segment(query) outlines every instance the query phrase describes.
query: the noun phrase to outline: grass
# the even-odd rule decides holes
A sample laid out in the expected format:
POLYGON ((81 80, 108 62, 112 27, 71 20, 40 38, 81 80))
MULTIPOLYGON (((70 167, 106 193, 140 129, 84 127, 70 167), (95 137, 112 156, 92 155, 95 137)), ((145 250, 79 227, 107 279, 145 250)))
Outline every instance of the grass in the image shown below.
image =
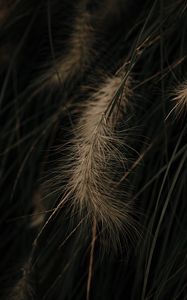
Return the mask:
POLYGON ((62 1, 27 0, 7 1, 0 0, 0 4, 3 8, 0 14, 0 75, 1 79, 0 98, 0 172, 1 256, 0 299, 15 300, 37 299, 42 300, 88 299, 127 300, 183 300, 187 299, 187 254, 186 160, 187 150, 186 139, 186 52, 187 8, 186 1, 163 0, 147 1, 98 0, 62 1))

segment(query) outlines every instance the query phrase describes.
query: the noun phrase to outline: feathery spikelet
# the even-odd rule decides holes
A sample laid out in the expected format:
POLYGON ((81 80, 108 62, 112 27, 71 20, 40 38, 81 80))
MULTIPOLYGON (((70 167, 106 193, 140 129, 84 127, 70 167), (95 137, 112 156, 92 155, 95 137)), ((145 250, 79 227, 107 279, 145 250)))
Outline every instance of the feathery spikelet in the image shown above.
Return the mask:
POLYGON ((122 229, 126 229, 126 233, 134 225, 131 218, 132 212, 132 203, 128 203, 125 198, 125 193, 116 186, 119 180, 119 176, 124 173, 125 157, 122 150, 126 145, 124 141, 125 137, 122 138, 121 133, 117 128, 122 121, 123 114, 126 110, 128 103, 128 98, 131 94, 130 84, 130 80, 128 79, 121 95, 117 97, 117 101, 114 105, 114 100, 116 101, 116 93, 121 88, 122 76, 118 75, 110 78, 107 78, 98 91, 94 92, 87 103, 79 122, 75 129, 75 137, 71 146, 72 152, 72 158, 69 165, 71 172, 68 188, 72 196, 74 209, 81 213, 86 211, 89 217, 95 218, 97 223, 101 225, 102 230, 106 231, 106 236, 118 242, 122 229))
POLYGON ((186 81, 181 85, 179 85, 175 92, 175 96, 173 100, 175 103, 174 109, 178 115, 179 114, 186 113, 187 109, 187 81, 186 81))
POLYGON ((10 294, 8 299, 13 300, 24 300, 28 299, 30 300, 34 300, 35 298, 34 294, 35 294, 32 286, 30 280, 28 272, 28 267, 27 267, 23 269, 23 273, 22 276, 16 284, 10 294))
POLYGON ((93 49, 92 49, 94 38, 94 31, 92 25, 92 16, 90 12, 86 8, 86 0, 77 7, 77 13, 74 21, 73 28, 73 32, 72 32, 68 42, 67 42, 65 54, 58 58, 56 60, 55 66, 48 70, 46 74, 43 77, 42 81, 46 82, 46 84, 64 84, 67 80, 70 81, 74 78, 75 74, 79 76, 84 72, 90 61, 93 56, 93 49))

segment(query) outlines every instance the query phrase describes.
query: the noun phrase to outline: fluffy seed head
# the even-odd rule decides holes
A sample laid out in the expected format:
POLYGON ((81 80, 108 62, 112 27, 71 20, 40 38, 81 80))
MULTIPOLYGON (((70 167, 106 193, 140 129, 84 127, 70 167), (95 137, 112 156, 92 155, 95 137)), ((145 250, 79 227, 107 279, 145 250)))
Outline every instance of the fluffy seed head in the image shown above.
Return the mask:
POLYGON ((82 214, 86 210, 89 217, 94 217, 103 230, 110 239, 119 240, 119 235, 126 228, 126 233, 132 231, 133 224, 132 217, 132 203, 127 202, 127 193, 119 188, 117 184, 119 180, 120 174, 125 172, 126 157, 125 156, 125 147, 127 142, 118 129, 120 123, 122 123, 124 114, 128 105, 128 99, 131 94, 130 80, 128 78, 121 94, 116 97, 116 93, 121 87, 123 77, 121 75, 106 78, 103 84, 90 97, 84 106, 83 112, 75 129, 75 136, 70 149, 71 153, 71 157, 69 165, 70 171, 70 178, 67 187, 71 194, 73 210, 78 211, 82 214))
POLYGON ((71 81, 74 77, 83 73, 88 65, 90 61, 93 57, 93 52, 92 48, 94 39, 94 31, 92 27, 92 16, 90 12, 86 9, 84 5, 77 8, 78 12, 73 25, 72 32, 67 43, 65 54, 56 58, 55 66, 54 66, 48 70, 46 74, 44 75, 42 81, 46 82, 46 84, 50 84, 54 85, 58 83, 62 85, 68 81, 71 81))
POLYGON ((187 109, 187 82, 186 80, 183 84, 179 85, 175 92, 175 96, 174 96, 173 100, 175 103, 174 109, 176 112, 176 113, 180 115, 182 113, 186 113, 187 109))

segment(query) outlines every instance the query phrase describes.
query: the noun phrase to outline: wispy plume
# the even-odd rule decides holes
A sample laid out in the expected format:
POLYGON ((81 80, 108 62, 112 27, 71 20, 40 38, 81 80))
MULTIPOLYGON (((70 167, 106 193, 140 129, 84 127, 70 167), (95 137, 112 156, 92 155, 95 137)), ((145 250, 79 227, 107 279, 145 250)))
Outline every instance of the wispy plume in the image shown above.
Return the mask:
POLYGON ((173 100, 175 104, 174 107, 174 109, 178 115, 179 114, 186 113, 187 109, 187 81, 183 82, 185 83, 179 85, 176 89, 174 93, 174 97, 173 100))
POLYGON ((21 277, 13 288, 8 298, 8 300, 25 300, 29 299, 30 300, 34 300, 35 298, 35 293, 34 289, 33 289, 28 270, 28 267, 25 267, 23 270, 23 272, 22 277, 21 277))
POLYGON ((127 79, 125 85, 122 90, 122 85, 123 75, 117 75, 112 77, 107 77, 98 89, 90 96, 88 101, 84 105, 83 112, 77 125, 74 131, 75 135, 70 149, 71 153, 71 157, 69 165, 70 173, 70 177, 68 185, 68 190, 72 197, 73 210, 77 211, 81 214, 86 211, 88 214, 89 218, 94 218, 106 236, 119 243, 119 237, 121 233, 128 234, 130 230, 132 235, 134 225, 132 219, 132 203, 127 202, 127 194, 117 185, 121 172, 125 172, 126 159, 126 154, 128 151, 128 143, 125 136, 125 130, 118 130, 123 122, 124 114, 128 106, 129 97, 132 95, 131 80, 127 79))
POLYGON ((173 106, 168 114, 166 118, 167 120, 174 112, 177 117, 178 117, 184 114, 186 114, 187 108, 187 81, 183 81, 185 82, 179 84, 173 91, 172 89, 171 96, 171 101, 173 105, 173 106))
POLYGON ((46 84, 50 84, 54 85, 59 83, 63 85, 64 83, 73 79, 77 76, 81 76, 84 72, 93 56, 94 31, 92 24, 92 13, 86 8, 87 1, 83 1, 78 4, 76 9, 77 11, 72 27, 72 32, 66 44, 66 49, 62 56, 55 57, 55 62, 53 66, 42 76, 41 80, 46 84))

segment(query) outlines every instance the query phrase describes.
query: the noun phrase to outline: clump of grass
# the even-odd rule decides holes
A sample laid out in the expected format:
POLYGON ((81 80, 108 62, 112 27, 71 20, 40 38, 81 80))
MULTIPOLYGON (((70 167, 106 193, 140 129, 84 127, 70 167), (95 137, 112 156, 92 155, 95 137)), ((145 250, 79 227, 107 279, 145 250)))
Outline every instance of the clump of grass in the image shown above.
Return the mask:
POLYGON ((186 299, 187 263, 186 162, 186 126, 184 118, 178 118, 176 125, 174 112, 179 116, 186 113, 187 84, 181 78, 185 78, 186 58, 187 7, 185 1, 151 1, 109 0, 52 1, 19 0, 7 2, 14 3, 10 11, 6 1, 0 14, 2 26, 0 32, 1 100, 1 131, 0 174, 1 200, 0 205, 2 241, 0 248, 1 254, 0 299, 21 299, 63 300, 70 299, 145 300, 186 299), (169 99, 167 91, 171 91, 175 79, 179 84, 169 99), (106 252, 99 252, 101 244, 108 247, 111 259, 106 252), (29 262, 23 267, 24 271, 20 274, 20 262, 29 262), (135 240, 134 247, 127 243, 128 238, 135 240), (40 182, 48 188, 46 194, 42 189, 40 182), (123 242, 128 247, 128 251, 121 247, 123 242), (172 101, 173 109, 169 112, 172 101), (59 151, 55 150, 60 143, 59 151), (137 237, 141 230, 141 238, 137 237), (120 247, 120 251, 112 251, 120 247), (43 178, 44 172, 48 178, 43 178))

